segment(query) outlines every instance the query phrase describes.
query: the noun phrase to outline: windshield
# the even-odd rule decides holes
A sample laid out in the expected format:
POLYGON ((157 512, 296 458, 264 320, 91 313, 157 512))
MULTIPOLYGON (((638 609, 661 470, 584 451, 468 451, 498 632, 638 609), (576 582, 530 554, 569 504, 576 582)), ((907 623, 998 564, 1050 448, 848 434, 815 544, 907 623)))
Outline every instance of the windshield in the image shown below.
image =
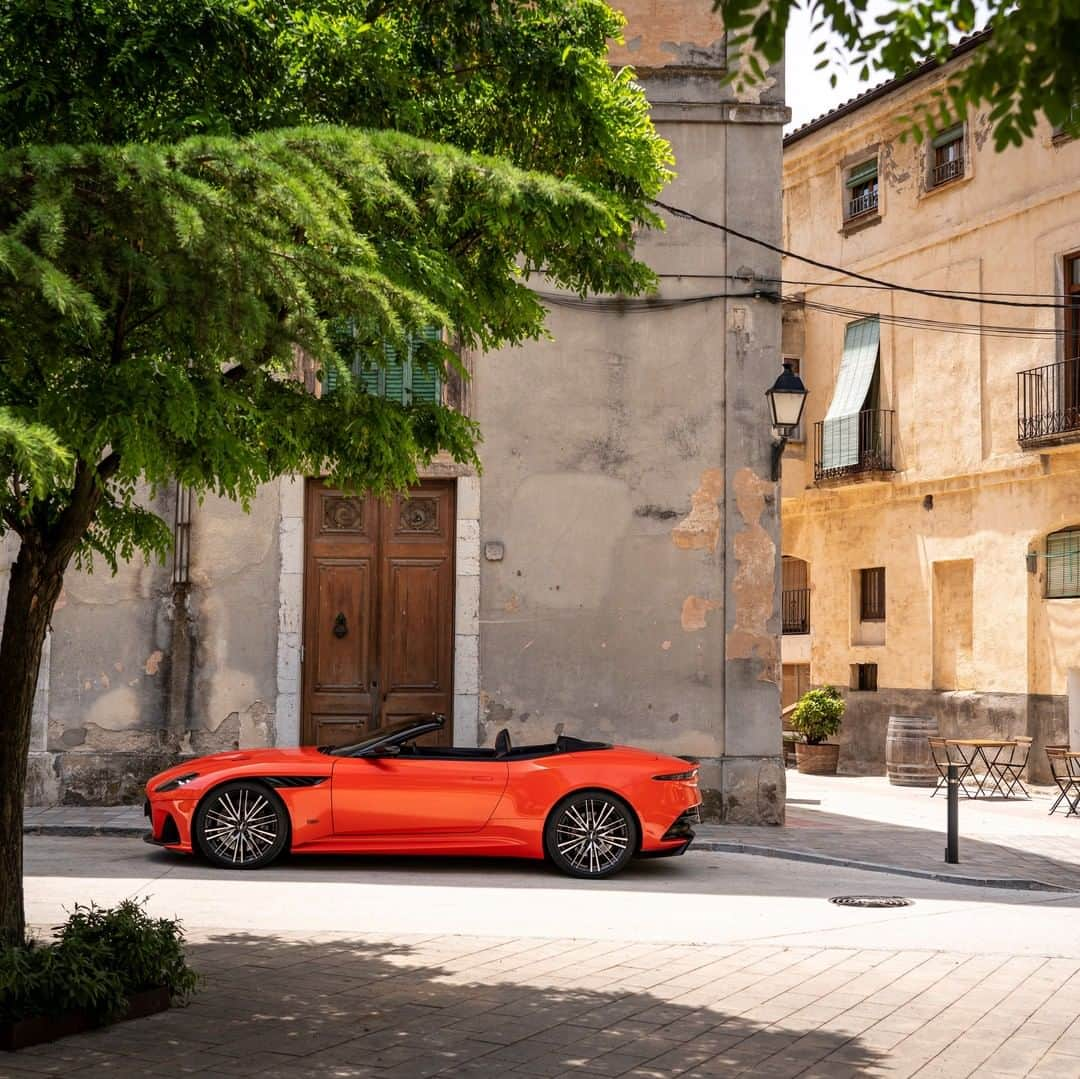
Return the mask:
POLYGON ((435 723, 435 716, 414 716, 381 727, 374 731, 366 738, 356 743, 338 747, 320 746, 318 750, 329 755, 340 756, 356 756, 381 743, 394 740, 396 736, 404 735, 414 730, 422 734, 435 723))

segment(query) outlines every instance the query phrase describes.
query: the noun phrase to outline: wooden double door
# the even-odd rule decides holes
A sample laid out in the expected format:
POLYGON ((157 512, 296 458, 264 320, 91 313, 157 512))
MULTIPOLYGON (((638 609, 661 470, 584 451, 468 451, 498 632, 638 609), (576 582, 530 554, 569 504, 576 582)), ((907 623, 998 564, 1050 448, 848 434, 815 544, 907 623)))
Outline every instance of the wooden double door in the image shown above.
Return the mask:
POLYGON ((415 489, 387 500, 329 489, 320 480, 309 480, 306 489, 302 696, 303 703, 302 739, 304 744, 341 745, 356 741, 382 726, 409 714, 439 712, 447 716, 447 727, 430 741, 451 745, 455 518, 455 481, 425 481, 415 489))

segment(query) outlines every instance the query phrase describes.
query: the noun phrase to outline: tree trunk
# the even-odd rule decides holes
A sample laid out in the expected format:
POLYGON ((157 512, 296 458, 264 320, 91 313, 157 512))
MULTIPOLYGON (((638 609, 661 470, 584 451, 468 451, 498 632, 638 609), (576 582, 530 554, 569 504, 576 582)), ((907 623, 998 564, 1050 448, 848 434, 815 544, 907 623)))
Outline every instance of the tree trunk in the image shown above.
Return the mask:
POLYGON ((25 927, 22 882, 23 805, 33 705, 42 651, 55 604, 61 591, 66 560, 61 564, 43 548, 40 537, 30 532, 24 540, 11 572, 0 649, 0 701, 4 702, 0 722, 0 913, 0 941, 18 943, 25 937, 25 927))

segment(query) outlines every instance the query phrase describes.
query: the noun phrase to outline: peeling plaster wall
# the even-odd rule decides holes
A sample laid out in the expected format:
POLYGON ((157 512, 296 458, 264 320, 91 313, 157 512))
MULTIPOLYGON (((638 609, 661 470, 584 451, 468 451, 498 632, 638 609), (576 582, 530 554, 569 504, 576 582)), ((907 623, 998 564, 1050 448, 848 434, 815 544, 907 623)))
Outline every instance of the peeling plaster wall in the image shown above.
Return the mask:
MULTIPOLYGON (((971 737, 1029 733, 1035 740, 1030 766, 1033 777, 1047 779, 1043 745, 1067 741, 1069 672, 1080 671, 1080 600, 1044 598, 1045 560, 1028 573, 1027 555, 1043 553, 1046 533, 1080 524, 1080 444, 1024 449, 1017 442, 1017 373, 1062 359, 1061 345, 1052 337, 1025 339, 933 332, 882 324, 880 360, 881 407, 895 411, 894 472, 879 482, 843 481, 814 485, 813 444, 791 446, 784 459, 783 553, 809 561, 811 588, 810 683, 849 685, 854 663, 877 663, 879 692, 849 692, 842 742, 841 771, 883 772, 885 729, 891 711, 937 716, 944 733, 971 737), (870 566, 885 566, 887 603, 884 644, 856 643, 851 575, 870 566), (970 566, 970 603, 967 579, 948 590, 945 582, 958 566, 970 566)), ((1080 247, 1080 140, 1056 140, 1044 121, 1021 147, 995 154, 984 112, 967 115, 964 177, 936 189, 928 187, 927 143, 901 142, 899 118, 932 92, 947 70, 917 80, 789 145, 784 158, 785 246, 862 273, 932 289, 1058 294, 1062 286, 1062 257, 1080 247), (880 221, 857 231, 843 229, 841 205, 842 169, 877 147, 880 161, 880 221)), ((1050 328, 1059 314, 1046 310, 990 307, 892 292, 875 292, 873 302, 827 275, 827 283, 800 286, 809 301, 930 319, 1050 328)), ((785 353, 801 358, 801 374, 810 392, 803 424, 809 436, 829 407, 843 349, 845 318, 795 306, 785 312, 785 353)), ((822 276, 810 266, 789 262, 784 277, 812 282, 822 276)))
MULTIPOLYGON (((194 507, 191 537, 191 583, 186 598, 172 587, 172 561, 163 566, 138 559, 122 566, 114 577, 100 561, 91 574, 70 570, 53 621, 48 664, 43 666, 39 695, 47 693, 47 722, 31 768, 30 802, 109 803, 139 799, 145 778, 181 757, 245 745, 267 745, 273 742, 278 561, 276 485, 261 491, 248 514, 234 504, 213 497, 194 507)), ((169 490, 151 505, 169 523, 173 522, 175 491, 169 490)))
MULTIPOLYGON (((780 310, 767 302, 747 299, 637 312, 551 308, 548 324, 554 340, 475 358, 474 401, 484 437, 481 485, 481 549, 499 550, 499 560, 482 559, 480 607, 481 743, 489 744, 505 726, 515 742, 545 742, 562 732, 701 757, 708 816, 775 823, 783 814, 783 769, 779 766, 778 509, 768 474, 769 437, 765 393, 779 366, 780 310)), ((716 77, 723 63, 722 36, 709 14, 694 22, 685 3, 630 3, 626 59, 650 71, 645 83, 660 132, 675 145, 678 177, 664 198, 716 220, 733 220, 751 234, 777 238, 779 230, 780 129, 785 116, 779 71, 760 105, 739 104, 716 77)), ((731 244, 718 232, 674 219, 665 232, 643 235, 639 252, 663 276, 661 297, 686 297, 727 287, 678 274, 725 274, 744 267, 775 276, 779 267, 768 253, 731 244)))

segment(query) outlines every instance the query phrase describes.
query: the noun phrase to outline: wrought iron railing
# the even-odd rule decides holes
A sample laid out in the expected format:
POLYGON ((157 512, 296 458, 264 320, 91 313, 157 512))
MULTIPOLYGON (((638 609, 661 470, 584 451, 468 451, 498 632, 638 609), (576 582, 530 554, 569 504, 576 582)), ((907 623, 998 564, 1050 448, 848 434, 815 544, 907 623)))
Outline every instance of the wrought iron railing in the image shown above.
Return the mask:
POLYGON ((894 470, 893 457, 894 412, 890 410, 864 410, 857 415, 816 422, 815 427, 815 480, 831 479, 850 475, 894 470))
POLYGON ((949 181, 964 176, 964 160, 962 155, 952 159, 944 161, 934 166, 932 176, 933 186, 939 186, 949 181))
POLYGON ((1021 444, 1050 440, 1061 440, 1073 436, 1080 437, 1080 357, 1018 372, 1018 439, 1021 444))
POLYGON ((810 630, 810 588, 783 589, 781 602, 782 612, 782 634, 807 634, 810 630))
POLYGON ((878 209, 878 190, 869 190, 848 200, 847 218, 854 218, 878 209))

